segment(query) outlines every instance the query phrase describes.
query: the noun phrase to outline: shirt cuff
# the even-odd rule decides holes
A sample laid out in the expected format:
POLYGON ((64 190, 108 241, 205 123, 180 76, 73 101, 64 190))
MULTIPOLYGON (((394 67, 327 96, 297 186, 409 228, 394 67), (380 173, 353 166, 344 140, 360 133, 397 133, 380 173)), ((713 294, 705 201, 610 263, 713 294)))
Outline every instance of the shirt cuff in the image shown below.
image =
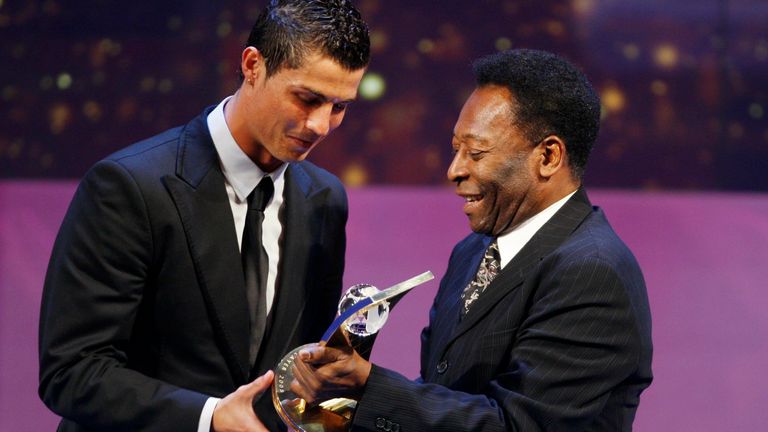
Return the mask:
POLYGON ((222 399, 213 397, 209 397, 206 402, 202 410, 199 421, 198 426, 197 432, 210 432, 211 430, 213 413, 217 403, 222 399))

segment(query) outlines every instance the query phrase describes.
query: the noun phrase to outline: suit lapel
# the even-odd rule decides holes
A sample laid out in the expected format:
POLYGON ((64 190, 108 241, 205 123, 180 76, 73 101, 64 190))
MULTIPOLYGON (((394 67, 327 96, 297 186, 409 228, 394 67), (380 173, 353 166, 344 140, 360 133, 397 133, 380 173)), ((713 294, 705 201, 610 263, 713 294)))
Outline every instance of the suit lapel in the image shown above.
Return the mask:
MULTIPOLYGON (((451 340, 460 336, 486 316, 496 304, 520 286, 531 271, 543 258, 559 246, 581 223, 591 213, 591 206, 584 190, 580 188, 549 221, 543 226, 508 264, 501 271, 472 306, 467 314, 458 324, 451 340)), ((470 270, 472 274, 465 284, 473 277, 485 248, 478 252, 479 257, 470 270)), ((487 239, 486 248, 491 239, 487 239)), ((455 313, 459 313, 457 305, 455 313)), ((459 297, 463 286, 459 290, 459 297)))
POLYGON ((219 167, 218 158, 206 124, 206 112, 186 126, 180 138, 177 160, 177 171, 175 176, 166 176, 163 180, 176 205, 187 239, 197 278, 201 288, 217 340, 217 344, 222 350, 235 382, 244 383, 248 375, 249 319, 244 282, 242 276, 241 261, 233 219, 225 187, 225 179, 219 167))
POLYGON ((455 328, 461 323, 458 320, 461 314, 462 303, 461 296, 464 289, 474 277, 476 273, 486 249, 493 239, 492 237, 482 236, 476 246, 468 257, 464 258, 466 265, 461 272, 461 275, 451 289, 449 294, 445 297, 448 302, 445 313, 438 315, 433 327, 445 330, 441 334, 453 336, 455 328))

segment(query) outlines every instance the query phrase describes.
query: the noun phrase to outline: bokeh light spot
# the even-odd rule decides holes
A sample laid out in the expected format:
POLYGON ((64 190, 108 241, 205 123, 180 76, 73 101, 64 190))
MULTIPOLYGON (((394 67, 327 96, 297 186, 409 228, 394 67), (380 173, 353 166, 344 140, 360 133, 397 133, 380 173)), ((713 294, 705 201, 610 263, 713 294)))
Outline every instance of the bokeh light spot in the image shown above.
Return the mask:
POLYGON ((374 127, 371 127, 366 135, 369 142, 376 143, 382 140, 384 136, 383 132, 380 128, 374 127))
POLYGON ((161 93, 168 93, 173 89, 174 85, 172 80, 166 78, 166 79, 161 80, 158 84, 158 91, 161 93))
POLYGON ((356 187, 365 185, 368 181, 368 175, 367 171, 364 166, 363 166, 358 163, 352 163, 344 168, 343 172, 341 177, 344 184, 349 187, 356 187))
POLYGON ((502 51, 509 50, 512 46, 512 42, 509 38, 505 37, 499 37, 495 42, 495 47, 498 51, 502 51))
POLYGON ((595 8, 596 4, 596 0, 573 0, 572 5, 573 9, 577 14, 586 15, 592 13, 595 8))
POLYGON ((653 55, 655 63, 659 66, 666 69, 674 68, 678 64, 679 58, 679 53, 676 47, 670 44, 662 44, 657 46, 655 50, 653 55))
POLYGON ((53 134, 58 134, 62 132, 67 128, 71 121, 72 117, 71 111, 68 105, 64 103, 57 103, 52 106, 49 111, 49 121, 50 129, 53 134))
POLYGON ((639 57, 640 53, 639 47, 635 44, 630 43, 625 45, 622 50, 622 53, 627 60, 635 60, 639 57))
POLYGON ((92 122, 97 122, 101 119, 102 115, 102 111, 100 106, 97 102, 93 101, 87 101, 83 107, 83 114, 92 122))
POLYGON ((666 95, 668 91, 668 87, 666 83, 664 81, 660 80, 654 80, 651 84, 651 91, 654 95, 658 96, 662 96, 666 95))
POLYGON ((155 88, 156 84, 154 77, 148 76, 142 79, 139 85, 140 90, 143 92, 149 92, 153 90, 155 88))
POLYGON ((427 53, 431 52, 434 48, 434 43, 432 40, 428 39, 425 38, 420 40, 417 45, 417 49, 421 52, 423 53, 427 53))
POLYGON ((763 118, 764 114, 764 110, 763 106, 758 103, 752 103, 749 107, 749 114, 752 118, 756 119, 760 119, 763 118))
POLYGON ((545 24, 545 28, 548 34, 552 36, 557 37, 562 36, 565 32, 565 27, 561 21, 550 20, 545 24))
POLYGON ((114 56, 120 53, 122 46, 118 43, 108 38, 105 38, 99 41, 98 49, 101 53, 110 55, 114 56))
POLYGON ((389 38, 387 34, 383 31, 372 31, 370 34, 370 47, 373 52, 379 52, 385 49, 388 45, 389 38))
POLYGON ((736 139, 742 138, 744 134, 745 130, 743 125, 737 122, 734 122, 729 125, 728 130, 728 134, 731 138, 736 139))
POLYGON ((615 85, 612 84, 603 89, 601 96, 602 103, 606 110, 610 113, 618 112, 624 109, 626 105, 626 98, 622 90, 615 85))
POLYGON ((217 30, 217 35, 221 38, 223 38, 230 34, 232 29, 232 26, 230 22, 223 22, 218 25, 217 30))
POLYGON ((386 89, 386 81, 382 76, 374 72, 367 72, 361 81, 359 90, 361 98, 368 100, 376 100, 382 97, 386 89))
POLYGON ((62 72, 64 73, 59 74, 57 78, 56 83, 57 87, 62 90, 65 90, 71 87, 73 80, 70 74, 66 72, 62 72))

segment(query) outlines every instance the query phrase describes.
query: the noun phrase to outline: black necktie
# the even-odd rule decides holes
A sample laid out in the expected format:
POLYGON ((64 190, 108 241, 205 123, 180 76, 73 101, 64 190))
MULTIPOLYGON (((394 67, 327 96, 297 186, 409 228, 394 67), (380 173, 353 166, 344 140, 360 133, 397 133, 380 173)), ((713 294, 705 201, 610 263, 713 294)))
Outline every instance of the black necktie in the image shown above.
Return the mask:
POLYGON ((262 243, 262 224, 264 217, 264 210, 272 196, 274 191, 273 183, 270 177, 266 175, 248 197, 248 208, 243 232, 241 254, 250 315, 251 338, 249 352, 250 363, 253 364, 258 354, 266 326, 266 284, 268 272, 268 258, 262 243))
POLYGON ((477 300, 491 282, 498 274, 500 270, 500 259, 497 241, 494 239, 485 252, 476 274, 472 281, 466 286, 461 296, 463 306, 460 313, 462 317, 468 312, 472 303, 477 300))

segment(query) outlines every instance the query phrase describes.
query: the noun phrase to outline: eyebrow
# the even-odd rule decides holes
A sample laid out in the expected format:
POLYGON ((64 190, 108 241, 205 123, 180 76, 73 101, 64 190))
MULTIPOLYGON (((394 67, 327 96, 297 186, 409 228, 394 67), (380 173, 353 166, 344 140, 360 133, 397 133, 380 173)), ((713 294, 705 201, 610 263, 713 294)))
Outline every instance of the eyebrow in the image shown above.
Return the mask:
POLYGON ((348 105, 355 101, 357 97, 350 99, 344 99, 335 101, 322 93, 313 89, 308 87, 300 86, 299 88, 305 91, 312 93, 316 97, 320 99, 325 102, 342 103, 348 105))
POLYGON ((487 143, 490 141, 489 140, 478 135, 470 133, 466 133, 459 136, 453 135, 453 137, 458 139, 460 140, 464 140, 468 139, 476 141, 483 143, 487 143))

